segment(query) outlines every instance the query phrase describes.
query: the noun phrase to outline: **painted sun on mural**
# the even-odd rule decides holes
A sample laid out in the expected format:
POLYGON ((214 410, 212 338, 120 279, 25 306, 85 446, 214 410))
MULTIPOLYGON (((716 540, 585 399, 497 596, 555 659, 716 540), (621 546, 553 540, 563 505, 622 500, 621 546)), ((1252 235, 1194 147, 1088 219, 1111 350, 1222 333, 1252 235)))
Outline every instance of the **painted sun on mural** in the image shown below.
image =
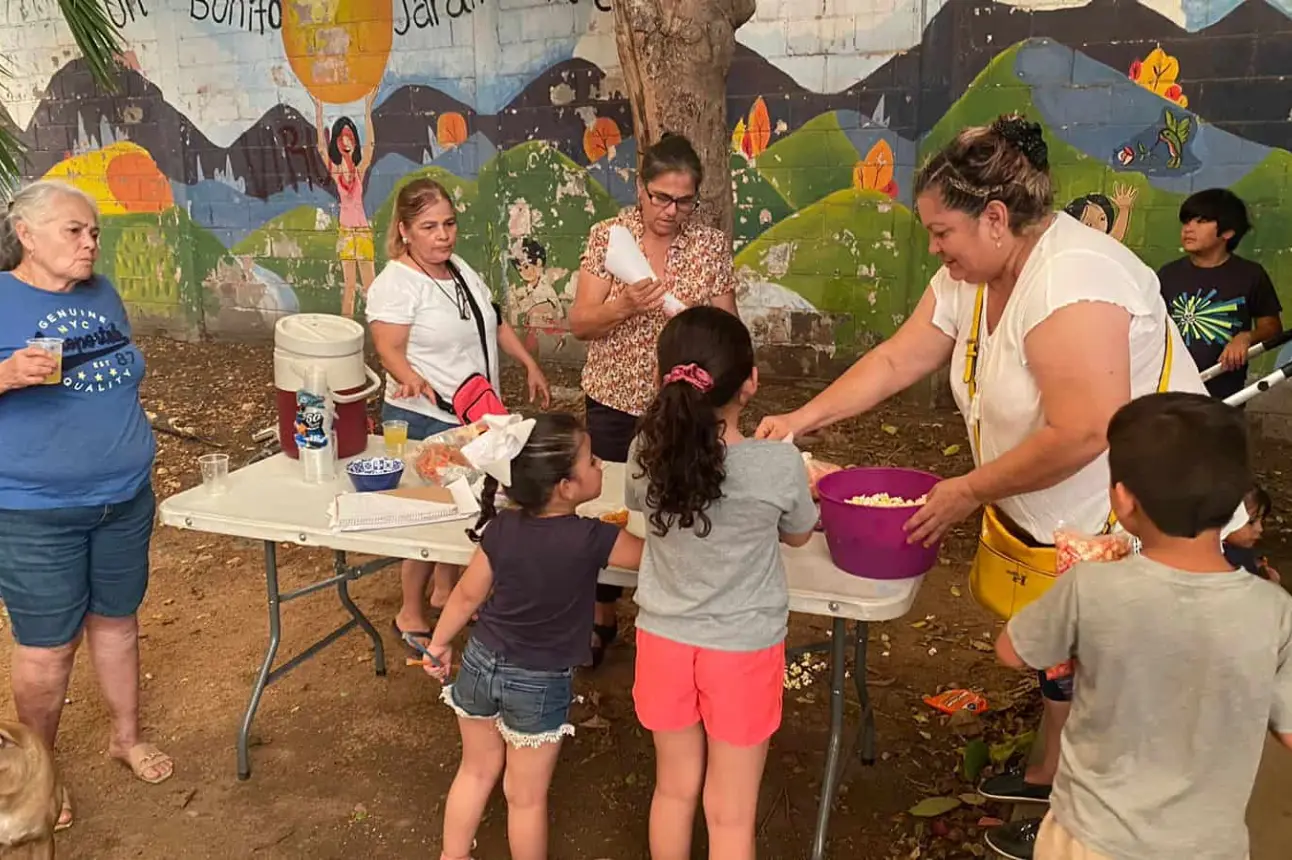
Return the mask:
MULTIPOLYGON (((572 353, 566 320, 588 228, 635 201, 636 148, 606 1, 544 0, 503 5, 479 0, 310 1, 114 0, 107 7, 131 48, 120 99, 94 92, 80 61, 68 56, 55 65, 30 45, 40 21, 9 24, 0 34, 16 77, 9 91, 36 95, 6 101, 3 116, 30 149, 29 173, 73 181, 99 201, 103 218, 103 271, 118 284, 140 323, 176 332, 264 333, 280 315, 302 311, 359 314, 366 289, 386 261, 382 241, 400 184, 424 175, 448 187, 460 212, 459 252, 483 273, 532 350, 572 353)), ((1222 18, 1230 45, 1292 41, 1284 8, 1251 0, 1168 14, 1140 3, 1103 0, 1079 7, 959 0, 922 4, 901 0, 890 17, 866 16, 845 0, 825 0, 824 13, 767 3, 740 32, 728 90, 735 248, 741 310, 765 345, 807 343, 826 353, 849 353, 889 334, 902 322, 935 267, 911 205, 911 183, 918 162, 961 128, 1016 109, 1045 125, 1062 208, 1158 265, 1179 254, 1178 204, 1192 189, 1226 185, 1248 200, 1256 227, 1243 252, 1269 269, 1282 292, 1292 283, 1284 240, 1292 231, 1283 203, 1292 133, 1278 68, 1263 74, 1259 62, 1279 51, 1254 52, 1257 73, 1236 90, 1222 52, 1200 49, 1222 18), (1112 7, 1122 31, 1115 41, 1098 35, 1112 7)))

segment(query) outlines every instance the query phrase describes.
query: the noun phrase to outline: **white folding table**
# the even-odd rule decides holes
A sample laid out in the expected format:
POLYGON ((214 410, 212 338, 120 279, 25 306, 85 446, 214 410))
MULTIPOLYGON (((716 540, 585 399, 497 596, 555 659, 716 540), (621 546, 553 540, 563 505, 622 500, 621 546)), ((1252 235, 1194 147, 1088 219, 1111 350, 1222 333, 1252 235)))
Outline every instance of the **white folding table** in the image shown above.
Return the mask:
MULTIPOLYGON (((213 496, 200 486, 167 498, 158 509, 161 523, 178 528, 258 540, 264 544, 269 630, 269 642, 237 737, 237 774, 240 780, 250 778, 249 740, 251 727, 265 688, 351 630, 360 628, 372 642, 376 675, 386 675, 382 636, 349 596, 349 584, 403 559, 466 565, 475 549, 464 534, 469 521, 361 532, 333 532, 329 527, 327 508, 336 494, 352 489, 342 467, 332 484, 306 484, 300 463, 280 454, 230 473, 226 492, 213 496), (333 587, 351 619, 286 661, 275 667, 281 636, 281 604, 333 587), (333 576, 284 593, 279 590, 276 550, 279 542, 330 549, 334 554, 333 576), (360 566, 348 563, 347 552, 379 557, 360 566)), ((862 711, 856 746, 864 764, 875 762, 875 727, 866 684, 866 652, 869 622, 897 619, 910 611, 922 579, 887 581, 861 579, 841 572, 832 565, 824 539, 819 533, 804 548, 783 548, 792 611, 831 618, 831 643, 797 650, 829 650, 831 667, 831 721, 822 790, 812 851, 813 860, 824 858, 829 819, 842 767, 847 640, 853 639, 855 685, 862 711), (848 637, 847 621, 854 621, 856 635, 848 637)), ((624 465, 607 464, 601 502, 618 506, 623 500, 624 465)), ((636 573, 610 568, 602 573, 601 582, 630 587, 636 585, 636 573)), ((381 437, 370 437, 367 456, 384 453, 381 437)), ((628 529, 642 535, 644 524, 640 514, 632 514, 628 529)), ((411 468, 405 471, 404 484, 421 483, 411 468)))

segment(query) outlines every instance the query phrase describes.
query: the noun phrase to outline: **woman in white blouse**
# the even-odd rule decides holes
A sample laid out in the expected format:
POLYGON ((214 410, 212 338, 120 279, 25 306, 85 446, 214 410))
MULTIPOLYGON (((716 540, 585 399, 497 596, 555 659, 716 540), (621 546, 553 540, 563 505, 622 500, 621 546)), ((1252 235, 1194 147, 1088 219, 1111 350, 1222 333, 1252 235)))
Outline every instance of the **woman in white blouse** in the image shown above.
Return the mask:
MULTIPOLYGON (((460 425, 450 403, 459 386, 473 374, 483 374, 499 390, 499 347, 526 368, 530 402, 540 398, 545 409, 551 399, 546 378, 511 326, 504 322, 489 289, 478 273, 454 252, 458 232, 456 211, 447 189, 432 180, 420 177, 404 185, 398 193, 387 240, 388 264, 372 283, 366 298, 366 312, 372 338, 387 375, 383 420, 407 420, 409 440, 420 440, 460 425)), ((430 563, 405 561, 402 567, 402 606, 394 622, 395 630, 429 640, 431 627, 426 606, 426 591, 432 575, 430 563)), ((432 610, 443 607, 455 583, 458 566, 437 564, 430 601, 432 610)))
MULTIPOLYGON (((1030 546, 1049 546, 1060 522, 1092 535, 1102 530, 1110 514, 1105 432, 1113 412, 1133 398, 1161 390, 1205 393, 1199 375, 1166 311, 1153 270, 1115 239, 1053 209, 1053 190, 1041 126, 1010 115, 989 126, 966 129, 924 167, 916 181, 916 207, 930 237, 929 250, 943 262, 911 316, 893 337, 869 352, 821 394, 795 412, 765 419, 758 433, 765 438, 801 435, 866 411, 951 362, 951 390, 969 428, 976 468, 967 474, 941 481, 908 525, 911 541, 932 542, 984 504, 1018 539, 1030 546)), ((1041 674, 1047 721, 1045 760, 1033 768, 988 780, 983 792, 1002 800, 1044 802, 1058 766, 1060 728, 1070 708, 1070 684, 1047 679, 1041 674)), ((1027 842, 1033 823, 1008 836, 1027 842)))

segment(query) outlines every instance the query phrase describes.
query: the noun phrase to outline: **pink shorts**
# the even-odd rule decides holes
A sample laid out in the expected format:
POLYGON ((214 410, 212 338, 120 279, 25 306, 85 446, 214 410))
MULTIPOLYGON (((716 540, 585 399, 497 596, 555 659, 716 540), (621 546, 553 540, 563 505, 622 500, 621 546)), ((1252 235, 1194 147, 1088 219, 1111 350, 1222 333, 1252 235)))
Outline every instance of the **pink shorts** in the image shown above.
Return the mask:
POLYGON ((781 723, 785 657, 784 642, 754 652, 729 652, 684 645, 638 629, 636 637, 636 662, 633 694, 637 716, 644 727, 653 732, 683 731, 701 721, 709 737, 737 747, 755 746, 768 740, 781 723))

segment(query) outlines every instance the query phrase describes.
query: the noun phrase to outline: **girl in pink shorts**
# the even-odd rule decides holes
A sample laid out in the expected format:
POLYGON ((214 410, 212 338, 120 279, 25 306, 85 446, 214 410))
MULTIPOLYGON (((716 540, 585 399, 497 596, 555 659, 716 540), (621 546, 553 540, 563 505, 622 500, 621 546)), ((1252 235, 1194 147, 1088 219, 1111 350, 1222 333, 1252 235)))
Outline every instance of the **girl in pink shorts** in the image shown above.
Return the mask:
POLYGON ((689 859, 693 816, 701 796, 709 832, 709 857, 732 860, 754 857, 756 803, 769 740, 780 725, 789 593, 779 543, 800 546, 807 542, 818 518, 801 455, 793 445, 744 438, 737 421, 759 386, 751 337, 739 318, 722 310, 702 305, 682 312, 665 326, 657 346, 662 387, 642 418, 628 458, 627 505, 648 515, 648 531, 635 600, 639 606, 634 700, 640 723, 653 732, 657 756, 656 785, 650 813, 649 837, 652 860, 689 859))

